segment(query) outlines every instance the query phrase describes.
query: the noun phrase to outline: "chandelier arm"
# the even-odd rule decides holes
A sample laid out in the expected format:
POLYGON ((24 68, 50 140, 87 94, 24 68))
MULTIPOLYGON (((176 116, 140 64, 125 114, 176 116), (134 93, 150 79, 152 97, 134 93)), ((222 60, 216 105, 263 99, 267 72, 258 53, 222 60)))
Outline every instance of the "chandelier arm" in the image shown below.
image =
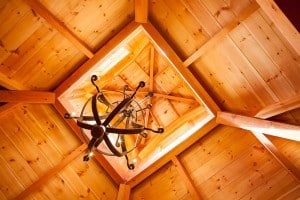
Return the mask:
POLYGON ((122 129, 107 127, 106 130, 108 133, 119 134, 125 135, 127 134, 129 135, 134 134, 138 134, 144 130, 144 128, 136 128, 122 129))
POLYGON ((115 116, 115 115, 119 113, 120 110, 130 102, 131 102, 132 99, 131 98, 127 98, 125 99, 119 104, 117 106, 108 116, 103 123, 104 126, 106 127, 109 123, 115 116))
POLYGON ((129 160, 127 155, 125 155, 126 160, 128 169, 133 170, 135 167, 133 163, 129 163, 129 160))
POLYGON ((156 133, 163 133, 164 131, 164 129, 163 128, 159 128, 156 130, 149 128, 145 127, 144 130, 148 130, 153 132, 156 133))
POLYGON ((114 146, 109 139, 107 135, 107 133, 105 133, 103 137, 105 142, 107 146, 110 150, 115 156, 121 157, 124 155, 118 151, 114 146))
POLYGON ((95 126, 93 125, 87 124, 82 122, 78 120, 77 121, 77 125, 82 128, 90 130, 95 126))
POLYGON ((97 102, 97 94, 93 96, 92 99, 92 112, 95 120, 97 124, 97 125, 101 125, 101 121, 98 115, 97 102))
POLYGON ((103 93, 104 92, 99 92, 98 95, 97 99, 102 103, 106 105, 107 107, 111 106, 111 104, 106 98, 103 93))

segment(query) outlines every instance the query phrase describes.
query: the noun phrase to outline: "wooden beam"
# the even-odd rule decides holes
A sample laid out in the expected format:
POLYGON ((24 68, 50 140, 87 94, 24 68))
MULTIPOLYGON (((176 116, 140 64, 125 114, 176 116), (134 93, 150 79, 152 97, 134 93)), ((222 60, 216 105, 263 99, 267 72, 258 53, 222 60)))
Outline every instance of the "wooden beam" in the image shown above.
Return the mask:
POLYGON ((140 23, 147 23, 148 21, 148 0, 135 0, 135 22, 140 23))
POLYGON ((160 34, 154 27, 152 24, 148 23, 144 24, 142 24, 143 27, 147 32, 150 36, 154 44, 156 49, 163 55, 165 55, 165 58, 172 64, 174 68, 180 76, 184 81, 184 82, 193 92, 194 97, 199 103, 204 105, 214 114, 216 114, 220 109, 217 105, 208 94, 195 77, 183 64, 181 60, 160 34))
POLYGON ((273 23, 274 27, 275 25, 281 33, 286 39, 290 45, 294 48, 298 55, 300 55, 300 35, 296 28, 293 25, 284 14, 273 0, 256 0, 256 1, 259 5, 261 8, 273 23))
POLYGON ((282 200, 291 199, 295 199, 299 198, 300 190, 300 184, 290 190, 279 197, 278 198, 277 200, 282 200))
POLYGON ((83 42, 73 33, 65 26, 65 24, 58 19, 44 7, 41 3, 36 0, 24 0, 31 8, 41 16, 51 25, 59 32, 71 42, 75 46, 83 53, 88 57, 91 58, 95 55, 94 54, 87 46, 84 42, 83 42))
MULTIPOLYGON (((119 185, 119 184, 124 182, 123 178, 122 178, 110 164, 102 154, 95 153, 94 156, 94 157, 103 168, 110 176, 115 183, 119 185)), ((65 119, 66 122, 69 126, 75 133, 82 142, 84 143, 86 142, 81 133, 81 131, 79 127, 77 125, 75 121, 76 120, 69 120, 65 119)), ((66 112, 67 112, 63 105, 57 100, 54 105, 56 109, 61 115, 63 118, 66 112)))
POLYGON ((133 178, 129 180, 128 180, 127 184, 129 184, 132 188, 134 187, 143 181, 152 174, 171 160, 174 156, 179 154, 187 148, 191 146, 193 143, 197 141, 217 126, 215 119, 212 119, 194 134, 186 140, 181 143, 181 144, 177 146, 171 151, 166 154, 161 158, 151 165, 146 169, 133 178))
POLYGON ((54 104, 55 100, 55 93, 51 92, 35 91, 24 91, 0 90, 0 102, 10 102, 29 103, 39 103, 50 104, 54 104))
POLYGON ((259 8, 259 7, 256 2, 254 2, 249 6, 236 17, 232 22, 227 25, 220 31, 210 39, 203 45, 194 53, 188 58, 183 62, 184 66, 187 67, 195 61, 206 52, 210 49, 212 49, 215 45, 219 43, 219 41, 223 39, 226 35, 240 24, 240 22, 246 19, 259 8))
POLYGON ((7 103, 7 104, 0 106, 0 117, 7 115, 10 111, 11 112, 17 108, 15 107, 19 107, 17 106, 21 105, 21 103, 7 103))
POLYGON ((117 200, 129 200, 130 198, 131 187, 129 185, 125 184, 120 184, 119 186, 118 197, 117 195, 117 200))
POLYGON ((216 122, 222 124, 235 127, 240 128, 254 132, 257 132, 266 134, 292 140, 299 141, 300 141, 300 126, 293 125, 277 122, 250 117, 224 112, 218 112, 217 115, 216 122))
POLYGON ((62 161, 47 172, 36 181, 28 187, 14 199, 23 199, 32 193, 37 190, 41 187, 47 182, 55 175, 58 173, 66 166, 70 163, 76 158, 84 151, 86 150, 87 146, 86 144, 83 144, 77 148, 62 160, 62 161))
MULTIPOLYGON (((291 162, 287 159, 267 137, 263 134, 259 132, 252 132, 254 135, 263 145, 273 156, 290 174, 294 179, 300 183, 300 170, 291 162)), ((300 133, 299 131, 298 133, 300 133)))
POLYGON ((298 94, 294 96, 279 102, 267 106, 258 112, 255 116, 256 117, 264 119, 269 118, 273 116, 281 114, 285 112, 287 112, 300 107, 300 94, 298 94))
POLYGON ((172 157, 172 161, 178 172, 180 176, 185 183, 189 192, 190 192, 192 199, 197 200, 203 199, 200 196, 199 192, 198 192, 196 187, 188 173, 185 168, 180 161, 177 156, 173 156, 175 157, 172 157))
POLYGON ((82 65, 81 65, 79 69, 77 70, 70 76, 60 85, 55 90, 57 97, 61 96, 64 93, 69 90, 71 90, 75 88, 84 81, 86 77, 85 75, 92 71, 96 66, 96 65, 99 61, 99 60, 103 59, 114 49, 118 47, 118 45, 122 45, 123 40, 124 40, 131 34, 136 34, 134 33, 139 26, 136 22, 132 22, 118 33, 114 38, 107 43, 96 53, 94 57, 90 59, 82 65))

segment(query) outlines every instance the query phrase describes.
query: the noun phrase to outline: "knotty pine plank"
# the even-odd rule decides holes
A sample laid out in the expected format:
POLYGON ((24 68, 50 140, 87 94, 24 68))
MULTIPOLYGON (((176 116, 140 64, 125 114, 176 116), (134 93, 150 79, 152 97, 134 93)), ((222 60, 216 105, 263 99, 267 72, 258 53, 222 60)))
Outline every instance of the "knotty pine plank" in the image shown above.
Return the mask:
POLYGON ((201 1, 187 0, 181 0, 182 3, 195 19, 201 26, 204 33, 206 32, 210 37, 211 37, 217 33, 221 28, 220 24, 218 23, 214 17, 209 11, 205 5, 201 1), (198 11, 201 10, 201 12, 198 11))
MULTIPOLYGON (((239 48, 249 61, 253 67, 259 74, 274 93, 275 95, 274 99, 276 100, 276 97, 280 99, 290 96, 294 95, 295 93, 290 85, 287 80, 283 77, 278 69, 271 59, 256 39, 256 36, 251 33, 249 29, 245 26, 241 27, 237 32, 232 32, 230 35, 233 40, 239 48)), ((249 21, 249 19, 245 21, 249 21)), ((270 93, 271 95, 271 90, 270 93)))
POLYGON ((0 156, 0 162, 4 164, 1 164, 0 166, 1 176, 0 187, 1 193, 3 193, 7 199, 12 199, 19 193, 23 190, 24 190, 24 186, 20 182, 13 173, 9 167, 10 166, 6 164, 5 159, 4 161, 1 155, 0 156))
POLYGON ((256 13, 249 18, 250 19, 245 21, 245 24, 247 27, 257 40, 276 66, 280 73, 289 83, 297 94, 300 90, 300 82, 299 78, 300 74, 300 63, 295 61, 289 50, 283 43, 281 40, 264 19, 259 13, 256 13))
POLYGON ((204 138, 201 144, 201 149, 194 148, 200 144, 198 142, 194 144, 188 152, 180 155, 181 160, 183 164, 187 170, 191 175, 191 177, 195 182, 201 194, 201 189, 200 184, 207 180, 212 176, 229 164, 233 162, 248 150, 249 146, 256 144, 258 149, 263 148, 256 142, 254 137, 246 132, 240 130, 222 126, 222 127, 216 129, 207 136, 209 138, 204 138), (230 134, 229 139, 224 140, 223 135, 224 131, 228 131, 230 134), (211 143, 210 145, 210 137, 216 137, 217 141, 211 143))
POLYGON ((260 186, 253 190, 249 193, 241 198, 242 199, 250 199, 248 198, 257 199, 263 198, 268 199, 275 199, 281 195, 281 194, 286 192, 288 191, 299 184, 290 176, 289 175, 287 171, 283 169, 282 169, 276 173, 272 176, 271 176, 269 180, 265 182, 265 184, 260 185, 260 186))
POLYGON ((154 173, 148 178, 140 184, 132 189, 131 194, 131 198, 136 199, 149 199, 157 198, 158 193, 156 192, 159 191, 159 198, 164 199, 181 199, 185 197, 185 196, 189 194, 187 189, 183 181, 181 181, 180 177, 177 171, 174 166, 169 163, 170 164, 167 164, 156 172, 154 173))
POLYGON ((229 3, 222 0, 216 0, 212 1, 208 0, 201 0, 201 1, 209 11, 215 18, 218 23, 223 27, 227 24, 231 22, 235 17, 235 15, 231 9, 229 3))
POLYGON ((15 0, 11 0, 7 1, 0 1, 5 3, 4 7, 1 8, 0 13, 0 38, 1 38, 8 33, 19 20, 22 19, 27 12, 31 10, 30 9, 23 1, 15 0))
POLYGON ((263 184, 275 173, 279 170, 281 170, 281 167, 271 155, 266 151, 259 150, 251 147, 246 151, 240 157, 219 171, 213 176, 209 179, 200 185, 201 188, 205 188, 207 196, 212 199, 216 198, 220 198, 224 195, 231 199, 240 198, 251 191, 263 184), (210 188, 210 190, 206 189, 210 188))
MULTIPOLYGON (((32 184, 32 183, 38 179, 38 176, 33 170, 28 163, 24 158, 20 149, 16 148, 14 143, 9 139, 6 132, 9 132, 1 127, 0 128, 0 134, 1 144, 0 155, 3 161, 2 164, 10 169, 11 171, 18 180, 22 185, 22 186, 27 187, 32 184)), ((6 176, 5 172, 0 171, 2 177, 6 176)))
POLYGON ((44 23, 45 23, 43 19, 39 18, 32 10, 29 10, 15 25, 11 28, 9 32, 2 37, 0 38, 1 42, 6 49, 10 51, 13 51, 17 53, 18 49, 18 47, 30 37, 32 33, 33 33, 44 23), (22 34, 19 33, 21 32, 22 34))
MULTIPOLYGON (((9 120, 15 117, 15 115, 11 113, 9 113, 5 119, 2 118, 3 125, 2 126, 2 130, 4 130, 6 135, 18 150, 26 161, 37 175, 40 176, 52 167, 51 163, 47 157, 41 150, 38 146, 37 143, 40 141, 33 141, 31 137, 28 136, 28 134, 25 134, 27 130, 23 128, 25 126, 20 124, 16 121, 9 120)), ((32 135, 32 132, 28 133, 32 135)))
POLYGON ((17 53, 11 53, 7 59, 3 60, 1 68, 1 72, 10 77, 11 77, 27 63, 29 59, 33 57, 45 44, 51 40, 54 35, 54 33, 56 32, 48 30, 51 28, 47 24, 43 25, 39 28, 23 43, 18 47, 18 49, 17 53))
POLYGON ((66 123, 62 121, 63 119, 52 106, 43 105, 37 106, 32 105, 28 105, 28 110, 31 114, 32 118, 36 121, 38 125, 43 131, 42 131, 45 136, 55 144, 55 146, 60 153, 64 156, 68 155, 68 154, 81 144, 79 140, 69 128, 66 123))
POLYGON ((235 67, 227 55, 228 53, 230 56, 230 49, 226 49, 225 45, 227 39, 224 39, 216 48, 211 50, 198 59, 193 69, 196 74, 203 78, 209 89, 217 97, 217 101, 222 105, 224 109, 234 110, 234 112, 250 114, 256 112, 261 108, 260 103, 245 78, 241 73, 235 74, 233 71, 235 67), (233 100, 236 104, 232 104, 233 100))
POLYGON ((230 38, 227 42, 232 43, 232 47, 231 51, 234 53, 230 54, 230 59, 234 62, 237 69, 236 73, 240 73, 243 77, 248 83, 252 90, 252 91, 258 100, 261 106, 265 106, 271 104, 272 104, 278 100, 278 98, 267 84, 254 68, 251 64, 247 59, 243 53, 239 48, 237 44, 233 41, 231 37, 230 38))
POLYGON ((93 159, 88 162, 82 162, 82 158, 80 155, 76 160, 69 165, 75 172, 84 183, 85 183, 86 187, 90 188, 90 191, 94 193, 97 197, 98 199, 101 198, 116 199, 117 195, 117 188, 113 181, 103 169, 103 168, 98 165, 95 161, 94 159, 93 159))
MULTIPOLYGON (((178 56, 183 59, 191 55, 196 49, 200 47, 205 40, 203 36, 200 38, 203 38, 199 41, 195 40, 193 33, 189 30, 178 20, 176 15, 170 9, 167 3, 163 1, 156 1, 149 4, 151 22, 154 24, 164 38, 167 38, 169 44, 172 44, 173 49, 175 49, 178 56)), ((196 34, 202 35, 202 33, 197 30, 196 34)), ((200 25, 197 25, 198 28, 201 29, 200 25)))

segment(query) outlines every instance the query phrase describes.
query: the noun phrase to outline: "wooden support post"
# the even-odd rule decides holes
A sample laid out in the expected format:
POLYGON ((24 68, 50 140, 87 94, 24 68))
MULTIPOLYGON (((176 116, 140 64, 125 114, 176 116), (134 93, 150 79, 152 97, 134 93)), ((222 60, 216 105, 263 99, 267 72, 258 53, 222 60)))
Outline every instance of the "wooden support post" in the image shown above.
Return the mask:
POLYGON ((31 8, 41 16, 58 31, 72 43, 83 53, 88 57, 91 58, 94 56, 94 53, 73 33, 65 26, 63 22, 60 21, 42 5, 42 4, 35 0, 24 0, 31 8))
POLYGON ((52 178, 55 174, 59 173, 62 169, 70 163, 82 153, 87 147, 87 145, 85 144, 83 144, 80 146, 72 152, 66 157, 57 165, 55 166, 47 172, 41 177, 31 185, 28 187, 14 199, 24 199, 29 195, 40 188, 41 187, 52 178))
POLYGON ((217 122, 218 123, 226 125, 244 129, 251 131, 256 132, 262 133, 270 135, 284 138, 297 141, 300 141, 300 126, 293 125, 265 120, 252 117, 243 116, 230 113, 222 112, 218 112, 216 120, 217 122))
POLYGON ((119 190, 117 198, 117 200, 129 200, 130 198, 131 187, 129 185, 125 184, 120 184, 119 186, 119 190))
POLYGON ((0 102, 10 102, 29 103, 37 103, 50 104, 54 104, 55 102, 55 93, 51 92, 35 91, 20 91, 4 90, 0 90, 0 102))
POLYGON ((196 200, 200 200, 201 198, 197 190, 197 189, 188 173, 176 155, 172 159, 172 161, 176 168, 180 176, 185 183, 187 187, 189 192, 190 192, 192 199, 196 200))
POLYGON ((140 23, 147 23, 148 19, 148 0, 135 0, 135 22, 140 23))

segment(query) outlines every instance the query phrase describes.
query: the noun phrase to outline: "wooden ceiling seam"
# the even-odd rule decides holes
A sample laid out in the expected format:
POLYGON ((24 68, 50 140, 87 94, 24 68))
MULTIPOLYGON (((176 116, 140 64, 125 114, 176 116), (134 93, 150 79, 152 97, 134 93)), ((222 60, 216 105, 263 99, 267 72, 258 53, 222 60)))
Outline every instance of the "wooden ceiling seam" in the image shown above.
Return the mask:
POLYGON ((119 44, 121 44, 124 39, 133 32, 139 27, 139 24, 135 23, 133 20, 131 23, 124 28, 110 40, 103 46, 98 50, 92 58, 88 60, 82 65, 73 73, 62 83, 54 90, 58 98, 67 90, 71 88, 71 86, 75 88, 74 84, 75 82, 79 82, 82 78, 83 74, 84 74, 91 70, 96 63, 100 60, 107 56, 107 54, 113 50, 119 44))
POLYGON ((18 195, 17 196, 15 199, 23 199, 32 193, 37 190, 44 184, 50 180, 53 176, 57 174, 66 166, 76 158, 84 151, 87 149, 87 145, 86 144, 82 144, 74 150, 68 155, 59 163, 53 167, 53 168, 48 171, 37 180, 28 187, 21 193, 18 195))
POLYGON ((296 181, 300 182, 300 170, 282 154, 272 142, 265 136, 266 134, 284 138, 294 140, 300 142, 300 126, 291 125, 284 123, 275 122, 267 120, 250 117, 238 115, 230 113, 224 112, 218 112, 216 122, 221 124, 243 129, 250 131, 258 140, 271 154, 283 167, 285 169, 289 172, 296 181), (258 129, 266 129, 264 131, 258 129))
POLYGON ((55 100, 55 93, 51 92, 37 91, 30 91, 10 90, 0 90, 0 101, 3 102, 13 102, 18 103, 16 102, 25 103, 33 103, 50 104, 54 104, 55 100))
POLYGON ((252 14, 259 9, 258 3, 254 2, 253 3, 241 12, 237 17, 233 19, 231 23, 228 24, 224 27, 217 33, 205 43, 196 51, 183 62, 184 66, 188 67, 206 52, 213 48, 219 41, 225 38, 228 34, 230 32, 237 27, 240 23, 246 19, 252 14))
POLYGON ((178 172, 180 176, 183 180, 185 184, 186 185, 189 192, 190 193, 193 200, 200 200, 202 199, 200 194, 195 185, 192 179, 187 171, 183 165, 177 155, 173 156, 171 160, 173 164, 178 172))
POLYGON ((22 104, 18 102, 17 103, 15 102, 13 103, 7 103, 4 105, 0 106, 0 118, 7 115, 9 113, 16 109, 16 107, 20 106, 22 104))
POLYGON ((159 50, 161 50, 168 60, 170 60, 170 63, 173 63, 175 69, 184 81, 192 90, 196 100, 208 107, 210 111, 214 114, 216 114, 220 109, 217 104, 216 104, 205 90, 199 83, 196 79, 194 75, 185 67, 184 66, 182 61, 181 60, 172 49, 169 45, 155 28, 149 21, 147 24, 142 24, 143 27, 151 37, 156 46, 159 50))
POLYGON ((65 37, 76 47, 84 54, 89 58, 92 58, 94 55, 94 53, 88 48, 86 44, 85 44, 73 33, 65 26, 63 22, 59 21, 54 15, 39 2, 36 0, 24 0, 27 4, 41 16, 51 25, 59 32, 65 37))
POLYGON ((291 161, 287 159, 279 149, 266 137, 264 133, 251 131, 252 133, 258 140, 268 151, 283 168, 299 183, 300 183, 300 171, 291 161))
POLYGON ((169 152, 165 155, 152 164, 146 169, 141 173, 136 176, 127 182, 127 184, 131 186, 131 188, 133 188, 143 181, 152 174, 159 169, 169 162, 171 161, 172 157, 178 155, 182 152, 188 147, 192 144, 194 143, 205 135, 213 129, 218 125, 215 121, 215 119, 211 119, 211 120, 198 130, 196 134, 192 135, 191 137, 184 141, 179 145, 174 148, 171 152, 169 152))
POLYGON ((289 43, 294 49, 297 53, 299 56, 300 54, 300 35, 296 28, 295 28, 274 1, 275 0, 256 0, 262 10, 266 13, 269 18, 279 30, 280 31, 282 35, 284 35, 286 39, 289 43))
POLYGON ((296 94, 298 95, 293 96, 269 105, 264 108, 256 113, 255 116, 263 119, 266 119, 276 115, 283 114, 281 113, 287 112, 300 107, 300 94, 296 94))

